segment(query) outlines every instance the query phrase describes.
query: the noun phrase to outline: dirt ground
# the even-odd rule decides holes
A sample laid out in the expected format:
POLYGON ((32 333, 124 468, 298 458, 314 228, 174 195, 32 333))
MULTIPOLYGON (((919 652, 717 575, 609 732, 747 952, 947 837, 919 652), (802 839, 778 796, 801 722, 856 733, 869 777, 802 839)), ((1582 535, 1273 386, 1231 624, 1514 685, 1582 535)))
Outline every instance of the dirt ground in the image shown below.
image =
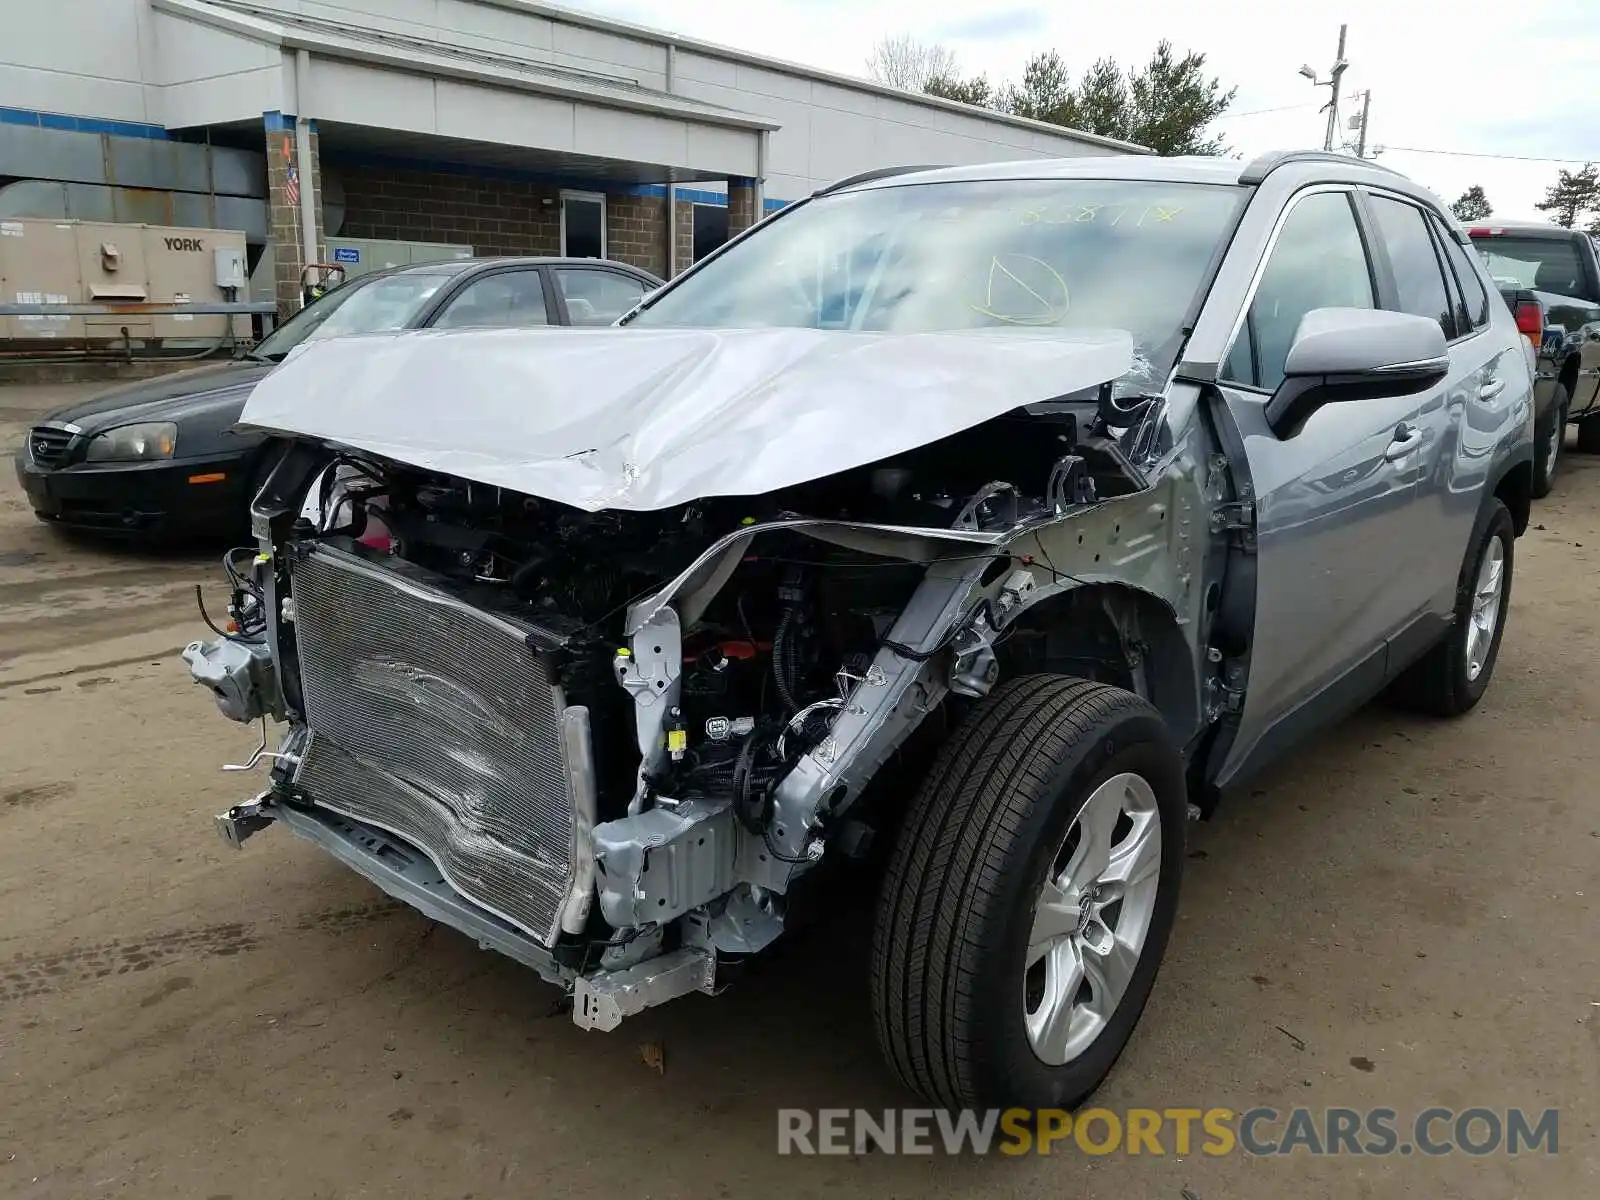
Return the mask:
MULTIPOLYGON (((216 839, 210 817, 252 789, 216 769, 252 749, 253 732, 228 724, 189 680, 176 651, 200 632, 191 585, 203 581, 220 604, 219 571, 211 557, 155 557, 67 541, 34 521, 7 464, 0 473, 0 1196, 266 1198, 576 1196, 654 1198, 875 1196, 1246 1200, 1253 1197, 1592 1197, 1600 1194, 1600 799, 1594 790, 1600 687, 1600 460, 1575 456, 1519 546, 1510 626, 1487 700, 1460 724, 1429 723, 1374 708, 1346 722, 1190 834, 1180 922, 1149 1010, 1098 1102, 1109 1108, 1390 1106, 1405 1120, 1428 1106, 1560 1109, 1558 1155, 1286 1158, 1058 1154, 1020 1158, 777 1157, 777 1108, 907 1105, 876 1060, 867 1008, 863 937, 802 940, 716 1001, 697 996, 642 1016, 611 1035, 578 1031, 535 976, 397 905, 308 845, 273 829, 236 854, 216 839), (664 1073, 645 1066, 641 1043, 664 1048, 664 1073)), ((8 457, 28 422, 68 397, 67 389, 0 389, 0 440, 8 457)))

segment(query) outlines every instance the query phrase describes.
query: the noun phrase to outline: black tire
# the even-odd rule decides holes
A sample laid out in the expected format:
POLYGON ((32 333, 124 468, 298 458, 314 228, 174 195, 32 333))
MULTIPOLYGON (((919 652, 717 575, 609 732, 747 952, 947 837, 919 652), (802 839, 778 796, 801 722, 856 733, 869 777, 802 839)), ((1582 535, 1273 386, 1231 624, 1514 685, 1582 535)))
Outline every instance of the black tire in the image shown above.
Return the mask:
POLYGON ((1600 453, 1600 418, 1590 416, 1579 422, 1575 448, 1580 452, 1587 453, 1600 453))
POLYGON ((872 996, 880 1049, 904 1084, 932 1102, 954 1107, 1073 1107, 1094 1091, 1119 1057, 1150 995, 1176 914, 1187 808, 1183 762, 1158 711, 1130 691, 1052 674, 1011 679, 978 704, 948 739, 907 811, 891 855, 878 909, 872 953, 872 996), (1100 1034, 1064 1066, 1047 1065, 1035 1054, 1025 1027, 1024 981, 1027 945, 1041 888, 1085 802, 1099 784, 1124 771, 1140 774, 1153 790, 1161 828, 1160 873, 1144 945, 1123 996, 1100 1034))
POLYGON ((1537 500, 1549 495, 1553 488, 1564 443, 1566 419, 1570 398, 1565 386, 1558 383, 1546 419, 1535 430, 1535 458, 1531 494, 1537 500))
POLYGON ((1500 499, 1491 497, 1481 512, 1459 576, 1454 618, 1446 636, 1396 680, 1390 696, 1406 708, 1441 717, 1453 717, 1466 713, 1478 703, 1493 677, 1510 601, 1513 578, 1515 536, 1511 513, 1500 499), (1475 587, 1484 558, 1494 539, 1500 539, 1504 556, 1503 579, 1494 629, 1483 666, 1475 678, 1469 675, 1468 664, 1468 630, 1472 620, 1475 587))

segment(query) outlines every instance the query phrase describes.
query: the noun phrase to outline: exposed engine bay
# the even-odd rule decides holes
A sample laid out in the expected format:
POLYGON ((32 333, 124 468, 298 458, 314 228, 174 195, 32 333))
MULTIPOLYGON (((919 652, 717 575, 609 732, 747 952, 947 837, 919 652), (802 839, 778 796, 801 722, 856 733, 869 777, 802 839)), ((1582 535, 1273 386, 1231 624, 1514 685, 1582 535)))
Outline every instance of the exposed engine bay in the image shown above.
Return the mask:
MULTIPOLYGON (((344 455, 318 479, 315 510, 331 516, 297 532, 300 540, 352 544, 459 584, 483 607, 524 616, 558 630, 569 654, 610 661, 623 643, 626 607, 687 571, 713 542, 739 530, 797 519, 980 532, 1003 530, 1134 490, 1139 480, 1112 437, 1080 433, 1080 425, 1104 426, 1095 407, 1062 403, 1032 412, 1022 410, 885 463, 870 465, 763 497, 712 499, 657 513, 583 512, 559 503, 364 457, 344 455), (1022 484, 988 478, 1002 462, 1022 484)), ((598 755, 600 821, 655 803, 656 798, 730 798, 741 824, 760 835, 767 829, 774 783, 821 740, 855 682, 862 681, 928 566, 821 542, 801 531, 771 531, 741 553, 733 575, 680 635, 679 700, 661 716, 662 755, 639 772, 629 746, 611 744, 629 706, 627 692, 614 689, 590 709, 596 736, 608 743, 598 755)), ((981 547, 956 548, 954 560, 987 558, 981 547)))
MULTIPOLYGON (((983 697, 1001 674, 996 652, 1034 602, 1085 582, 1071 571, 1146 526, 1144 557, 1153 560, 1167 513, 1128 452, 1152 431, 1141 402, 1100 386, 1007 412, 899 454, 755 496, 718 495, 656 510, 590 509, 312 439, 292 440, 254 507, 260 550, 248 566, 230 556, 230 628, 184 651, 193 672, 234 720, 282 719, 289 728, 268 759, 273 786, 217 820, 234 845, 276 819, 317 841, 401 897, 573 988, 578 1023, 602 1029, 670 996, 712 988, 718 961, 758 952, 782 933, 794 885, 825 862, 866 855, 894 763, 926 766, 913 735, 948 696, 983 697), (1122 501, 1136 505, 1069 552, 1062 521, 1122 501)), ((1041 630, 1022 631, 1018 661, 1052 652, 1041 630)), ((1137 635, 1101 622, 1119 656, 1137 635)))

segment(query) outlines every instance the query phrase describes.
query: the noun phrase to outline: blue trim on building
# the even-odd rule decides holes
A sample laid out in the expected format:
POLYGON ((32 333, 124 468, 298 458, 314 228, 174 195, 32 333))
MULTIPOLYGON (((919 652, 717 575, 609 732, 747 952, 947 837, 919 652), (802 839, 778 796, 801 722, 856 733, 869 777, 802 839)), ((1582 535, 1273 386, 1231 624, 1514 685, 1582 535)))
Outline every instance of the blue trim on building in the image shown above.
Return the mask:
MULTIPOLYGON (((442 160, 423 160, 376 155, 328 156, 331 162, 359 166, 383 167, 523 182, 587 190, 608 190, 613 194, 666 197, 666 185, 628 185, 602 184, 590 179, 545 174, 513 168, 490 167, 442 160)), ((58 130, 157 140, 177 140, 177 136, 163 126, 5 107, 0 107, 0 123, 58 130)), ((727 194, 679 185, 676 197, 684 203, 727 206, 727 194)), ((274 110, 262 113, 265 132, 293 132, 296 116, 274 110)), ((768 197, 763 207, 768 214, 793 202, 768 197)), ((745 177, 731 177, 729 186, 753 186, 755 180, 745 177)), ((311 130, 316 131, 316 121, 311 121, 311 130)))
MULTIPOLYGON (((276 110, 270 110, 263 113, 263 122, 266 132, 293 132, 298 118, 293 114, 286 114, 276 110)), ((317 132, 317 122, 313 120, 308 122, 311 132, 317 132)))
MULTIPOLYGON (((323 162, 333 165, 403 170, 525 183, 578 190, 607 192, 611 194, 665 198, 666 184, 618 184, 577 176, 565 176, 522 169, 471 164, 442 159, 417 159, 399 156, 364 154, 323 153, 323 162)), ((678 185, 677 196, 680 202, 727 206, 727 197, 724 193, 678 185)), ((764 207, 769 212, 784 207, 791 201, 768 198, 764 207)))
POLYGON ((5 107, 0 107, 0 124, 27 126, 65 131, 112 135, 150 140, 174 140, 174 135, 163 126, 143 123, 104 119, 5 107))

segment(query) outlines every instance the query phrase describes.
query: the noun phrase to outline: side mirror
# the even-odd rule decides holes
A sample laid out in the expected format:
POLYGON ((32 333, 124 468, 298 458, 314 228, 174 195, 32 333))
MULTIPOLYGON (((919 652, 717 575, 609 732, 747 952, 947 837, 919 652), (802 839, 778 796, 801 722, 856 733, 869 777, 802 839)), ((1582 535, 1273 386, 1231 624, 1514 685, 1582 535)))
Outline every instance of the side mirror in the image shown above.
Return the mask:
POLYGON ((1449 358, 1442 329, 1435 319, 1391 311, 1347 308, 1325 308, 1308 311, 1301 320, 1285 362, 1285 378, 1266 404, 1265 417, 1279 438, 1294 437, 1316 410, 1326 404, 1405 395, 1438 383, 1448 374, 1449 358))

